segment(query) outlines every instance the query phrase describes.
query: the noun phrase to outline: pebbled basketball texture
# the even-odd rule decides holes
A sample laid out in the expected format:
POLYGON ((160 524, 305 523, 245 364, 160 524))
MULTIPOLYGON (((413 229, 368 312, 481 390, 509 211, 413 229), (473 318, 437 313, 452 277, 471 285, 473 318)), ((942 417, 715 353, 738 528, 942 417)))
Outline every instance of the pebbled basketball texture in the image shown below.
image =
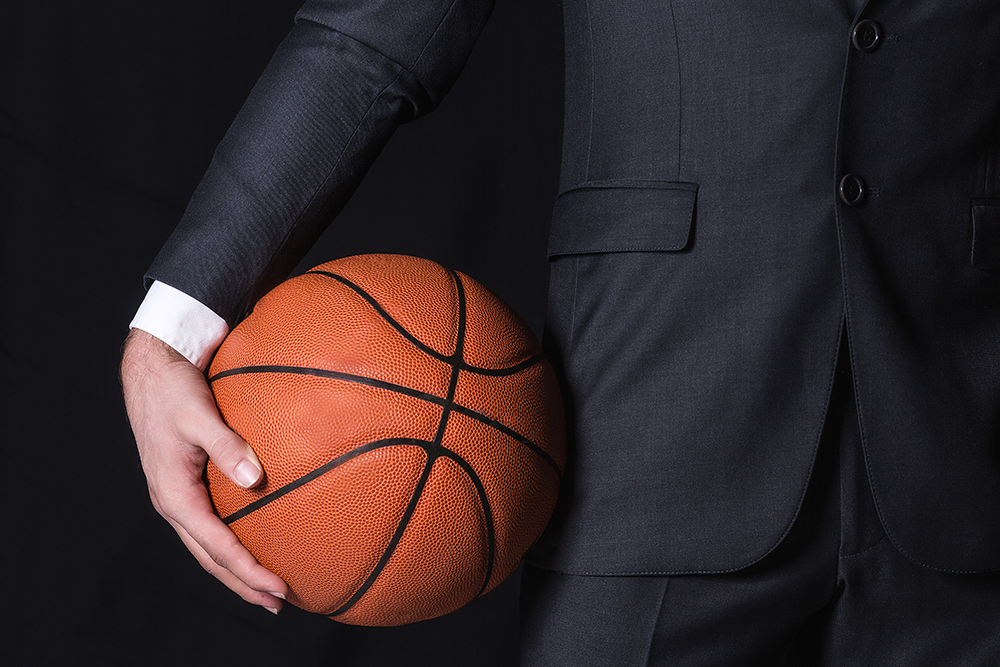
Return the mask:
POLYGON ((252 446, 265 468, 266 484, 248 491, 233 484, 209 462, 206 479, 216 512, 263 565, 282 577, 291 588, 290 603, 348 624, 387 626, 413 622, 449 613, 504 581, 542 531, 554 507, 565 460, 563 407, 555 377, 531 331, 507 305, 475 280, 427 260, 397 255, 364 255, 327 262, 278 286, 257 303, 252 313, 230 333, 210 366, 209 381, 224 420, 252 446))

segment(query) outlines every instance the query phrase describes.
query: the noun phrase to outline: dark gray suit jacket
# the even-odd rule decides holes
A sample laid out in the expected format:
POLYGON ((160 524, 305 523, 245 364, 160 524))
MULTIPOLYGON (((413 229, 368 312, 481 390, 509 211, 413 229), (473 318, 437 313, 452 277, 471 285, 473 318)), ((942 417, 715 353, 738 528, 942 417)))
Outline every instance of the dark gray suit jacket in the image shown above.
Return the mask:
MULTIPOLYGON (((841 331, 846 325, 868 470, 880 516, 892 543, 912 561, 947 570, 972 571, 1000 568, 1000 39, 1000 4, 993 0, 869 1, 859 13, 848 0, 769 3, 731 0, 565 0, 566 108, 562 185, 552 224, 549 346, 566 381, 574 461, 563 513, 532 556, 544 566, 575 573, 661 573, 730 571, 757 561, 779 542, 795 516, 808 481, 831 387, 841 331)), ((184 218, 147 275, 188 292, 233 323, 256 298, 286 275, 349 195, 396 125, 431 109, 454 81, 490 9, 489 0, 310 0, 223 143, 184 218)))

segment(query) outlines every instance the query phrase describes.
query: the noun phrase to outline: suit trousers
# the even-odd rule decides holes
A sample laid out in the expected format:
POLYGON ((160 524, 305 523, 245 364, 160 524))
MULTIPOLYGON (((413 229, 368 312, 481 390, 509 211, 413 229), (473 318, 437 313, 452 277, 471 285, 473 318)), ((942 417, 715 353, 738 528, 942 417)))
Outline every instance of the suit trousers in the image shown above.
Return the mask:
POLYGON ((1000 573, 965 574, 936 571, 910 562, 895 547, 881 525, 867 476, 846 350, 842 354, 812 475, 799 512, 788 534, 770 554, 747 568, 731 573, 664 576, 578 576, 526 566, 521 580, 522 667, 606 665, 734 666, 739 665, 890 665, 895 666, 1000 665, 1000 573))

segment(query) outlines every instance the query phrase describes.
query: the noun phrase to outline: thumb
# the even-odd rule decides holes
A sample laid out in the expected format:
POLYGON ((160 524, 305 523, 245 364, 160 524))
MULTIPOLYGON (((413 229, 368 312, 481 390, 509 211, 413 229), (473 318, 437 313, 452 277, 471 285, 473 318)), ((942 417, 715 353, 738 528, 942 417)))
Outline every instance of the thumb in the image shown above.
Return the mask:
POLYGON ((189 414, 184 429, 188 437, 182 439, 203 450, 222 473, 240 487, 251 488, 260 484, 264 479, 263 467, 249 444, 226 425, 221 416, 213 395, 202 373, 189 364, 182 364, 178 370, 195 375, 197 382, 192 382, 188 395, 194 400, 193 409, 189 414))
POLYGON ((251 488, 261 483, 264 477, 263 467, 251 447, 238 435, 227 427, 215 410, 214 419, 209 418, 209 424, 205 424, 199 432, 202 447, 219 470, 238 486, 245 488, 251 488))

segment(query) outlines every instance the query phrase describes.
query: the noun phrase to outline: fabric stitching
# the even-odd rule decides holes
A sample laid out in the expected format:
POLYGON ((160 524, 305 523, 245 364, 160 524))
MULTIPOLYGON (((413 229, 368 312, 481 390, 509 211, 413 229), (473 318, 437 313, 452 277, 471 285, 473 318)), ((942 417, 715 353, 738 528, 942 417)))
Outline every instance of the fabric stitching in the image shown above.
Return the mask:
POLYGON ((874 549, 884 542, 887 538, 885 534, 879 539, 879 540, 869 547, 858 552, 851 554, 838 556, 841 560, 845 560, 859 556, 868 552, 874 549))
POLYGON ((676 50, 677 74, 677 97, 678 119, 677 158, 677 167, 676 172, 678 180, 680 178, 681 168, 681 160, 683 116, 683 110, 682 101, 683 97, 682 72, 680 54, 680 47, 676 20, 674 12, 673 0, 670 0, 669 6, 676 50))
POLYGON ((588 56, 590 60, 590 100, 589 119, 588 123, 586 163, 584 174, 585 179, 589 179, 593 141, 596 86, 596 68, 594 52, 594 43, 590 4, 588 0, 584 0, 588 33, 588 56))

